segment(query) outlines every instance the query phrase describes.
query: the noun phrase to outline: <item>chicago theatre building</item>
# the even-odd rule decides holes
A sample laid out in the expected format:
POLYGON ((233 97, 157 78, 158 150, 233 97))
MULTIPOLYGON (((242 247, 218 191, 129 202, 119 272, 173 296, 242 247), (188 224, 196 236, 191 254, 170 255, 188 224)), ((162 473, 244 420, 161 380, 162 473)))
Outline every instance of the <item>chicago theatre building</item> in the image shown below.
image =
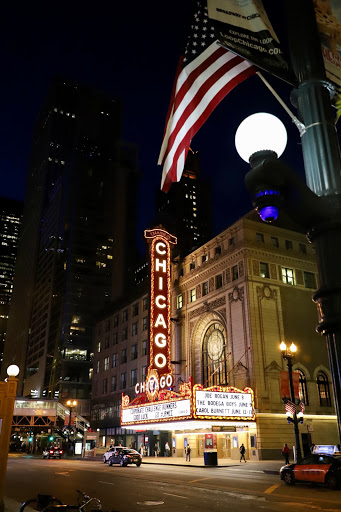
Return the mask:
POLYGON ((220 234, 184 258, 172 260, 171 251, 177 239, 161 228, 145 231, 150 247, 150 288, 138 291, 105 313, 97 324, 95 343, 91 425, 99 430, 101 445, 120 443, 140 449, 143 444, 145 455, 154 455, 154 446, 163 456, 165 443, 170 443, 172 456, 183 456, 185 447, 190 444, 192 457, 202 457, 206 451, 216 451, 218 458, 239 458, 239 446, 244 443, 249 459, 279 459, 283 443, 294 446, 294 428, 288 422, 282 398, 284 378, 288 371, 279 346, 282 341, 297 345, 293 368, 297 382, 297 401, 304 405, 304 417, 299 427, 302 452, 308 452, 311 444, 334 444, 338 443, 336 419, 333 403, 332 386, 325 340, 315 332, 317 311, 311 295, 318 288, 314 248, 301 233, 288 224, 272 226, 261 223, 252 211, 220 234))

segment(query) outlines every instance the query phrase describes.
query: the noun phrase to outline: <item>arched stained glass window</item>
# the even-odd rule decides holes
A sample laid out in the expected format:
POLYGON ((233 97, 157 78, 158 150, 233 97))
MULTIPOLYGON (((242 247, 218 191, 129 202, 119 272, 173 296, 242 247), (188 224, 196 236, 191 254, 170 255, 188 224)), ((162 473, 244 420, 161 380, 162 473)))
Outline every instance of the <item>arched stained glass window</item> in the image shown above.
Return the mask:
POLYGON ((204 335, 202 351, 203 377, 203 385, 206 387, 217 385, 228 385, 227 361, 226 338, 225 330, 221 323, 215 322, 209 326, 204 335))
POLYGON ((321 407, 322 406, 331 406, 331 402, 329 384, 328 376, 322 371, 319 371, 317 377, 317 381, 318 393, 321 407))
POLYGON ((302 402, 304 402, 305 405, 309 405, 309 399, 307 389, 307 385, 305 373, 300 369, 298 369, 299 375, 299 397, 302 402))

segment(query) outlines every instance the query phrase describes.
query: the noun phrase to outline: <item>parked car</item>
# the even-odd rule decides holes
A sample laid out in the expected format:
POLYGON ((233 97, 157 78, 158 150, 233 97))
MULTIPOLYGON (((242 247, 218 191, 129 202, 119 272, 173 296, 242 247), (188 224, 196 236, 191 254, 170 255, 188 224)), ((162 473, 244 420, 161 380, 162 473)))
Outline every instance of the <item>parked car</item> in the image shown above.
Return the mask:
POLYGON ((114 464, 120 464, 120 466, 126 466, 130 464, 136 464, 137 467, 140 467, 142 462, 142 457, 140 453, 135 450, 128 448, 124 447, 120 447, 120 449, 112 453, 108 460, 108 465, 111 466, 114 464))
POLYGON ((299 482, 316 483, 326 484, 330 489, 335 489, 339 487, 341 483, 341 455, 332 455, 320 453, 313 453, 299 462, 283 466, 280 470, 280 478, 288 485, 292 485, 299 482))
POLYGON ((113 446, 115 447, 111 447, 108 451, 104 453, 103 458, 103 462, 106 463, 107 463, 109 459, 113 454, 115 452, 116 452, 120 451, 124 449, 128 449, 127 447, 117 446, 113 446))
POLYGON ((51 447, 49 448, 45 448, 42 453, 42 458, 46 458, 48 459, 53 458, 57 458, 61 459, 61 458, 63 454, 63 450, 59 447, 51 447))

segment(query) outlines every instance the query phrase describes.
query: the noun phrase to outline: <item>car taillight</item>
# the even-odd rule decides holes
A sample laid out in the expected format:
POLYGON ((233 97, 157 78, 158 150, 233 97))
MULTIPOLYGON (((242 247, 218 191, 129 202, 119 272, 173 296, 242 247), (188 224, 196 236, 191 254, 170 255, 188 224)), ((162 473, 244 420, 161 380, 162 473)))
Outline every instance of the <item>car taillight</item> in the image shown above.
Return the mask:
POLYGON ((54 453, 53 450, 49 450, 51 451, 48 453, 53 454, 54 453))
POLYGON ((60 454, 64 453, 63 452, 63 450, 60 450, 60 454))

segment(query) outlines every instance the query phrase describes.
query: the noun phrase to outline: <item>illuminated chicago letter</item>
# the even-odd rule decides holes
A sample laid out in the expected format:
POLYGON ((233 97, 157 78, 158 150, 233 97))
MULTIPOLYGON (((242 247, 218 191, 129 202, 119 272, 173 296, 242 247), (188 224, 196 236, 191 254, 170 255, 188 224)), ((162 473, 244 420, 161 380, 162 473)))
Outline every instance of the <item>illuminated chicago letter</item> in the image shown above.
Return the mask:
POLYGON ((166 253, 167 247, 165 243, 161 242, 157 242, 155 248, 157 253, 161 255, 167 254, 166 253), (163 248, 163 250, 160 249, 163 248))
POLYGON ((157 257, 155 263, 155 268, 156 272, 160 271, 160 267, 162 269, 161 271, 165 273, 167 272, 167 261, 165 260, 160 261, 157 257))
POLYGON ((166 306, 166 299, 167 298, 162 295, 160 295, 156 297, 155 302, 156 306, 161 309, 164 309, 166 306), (161 303, 161 301, 165 301, 165 302, 161 303))
POLYGON ((165 347, 167 343, 167 340, 165 334, 161 333, 158 333, 155 337, 155 345, 161 348, 165 347))
POLYGON ((158 368, 162 368, 166 365, 167 361, 166 356, 163 354, 160 353, 155 356, 155 361, 154 359, 155 364, 158 368))
POLYGON ((160 313, 158 316, 154 325, 154 327, 162 326, 163 327, 166 329, 167 329, 167 327, 163 314, 160 313))

